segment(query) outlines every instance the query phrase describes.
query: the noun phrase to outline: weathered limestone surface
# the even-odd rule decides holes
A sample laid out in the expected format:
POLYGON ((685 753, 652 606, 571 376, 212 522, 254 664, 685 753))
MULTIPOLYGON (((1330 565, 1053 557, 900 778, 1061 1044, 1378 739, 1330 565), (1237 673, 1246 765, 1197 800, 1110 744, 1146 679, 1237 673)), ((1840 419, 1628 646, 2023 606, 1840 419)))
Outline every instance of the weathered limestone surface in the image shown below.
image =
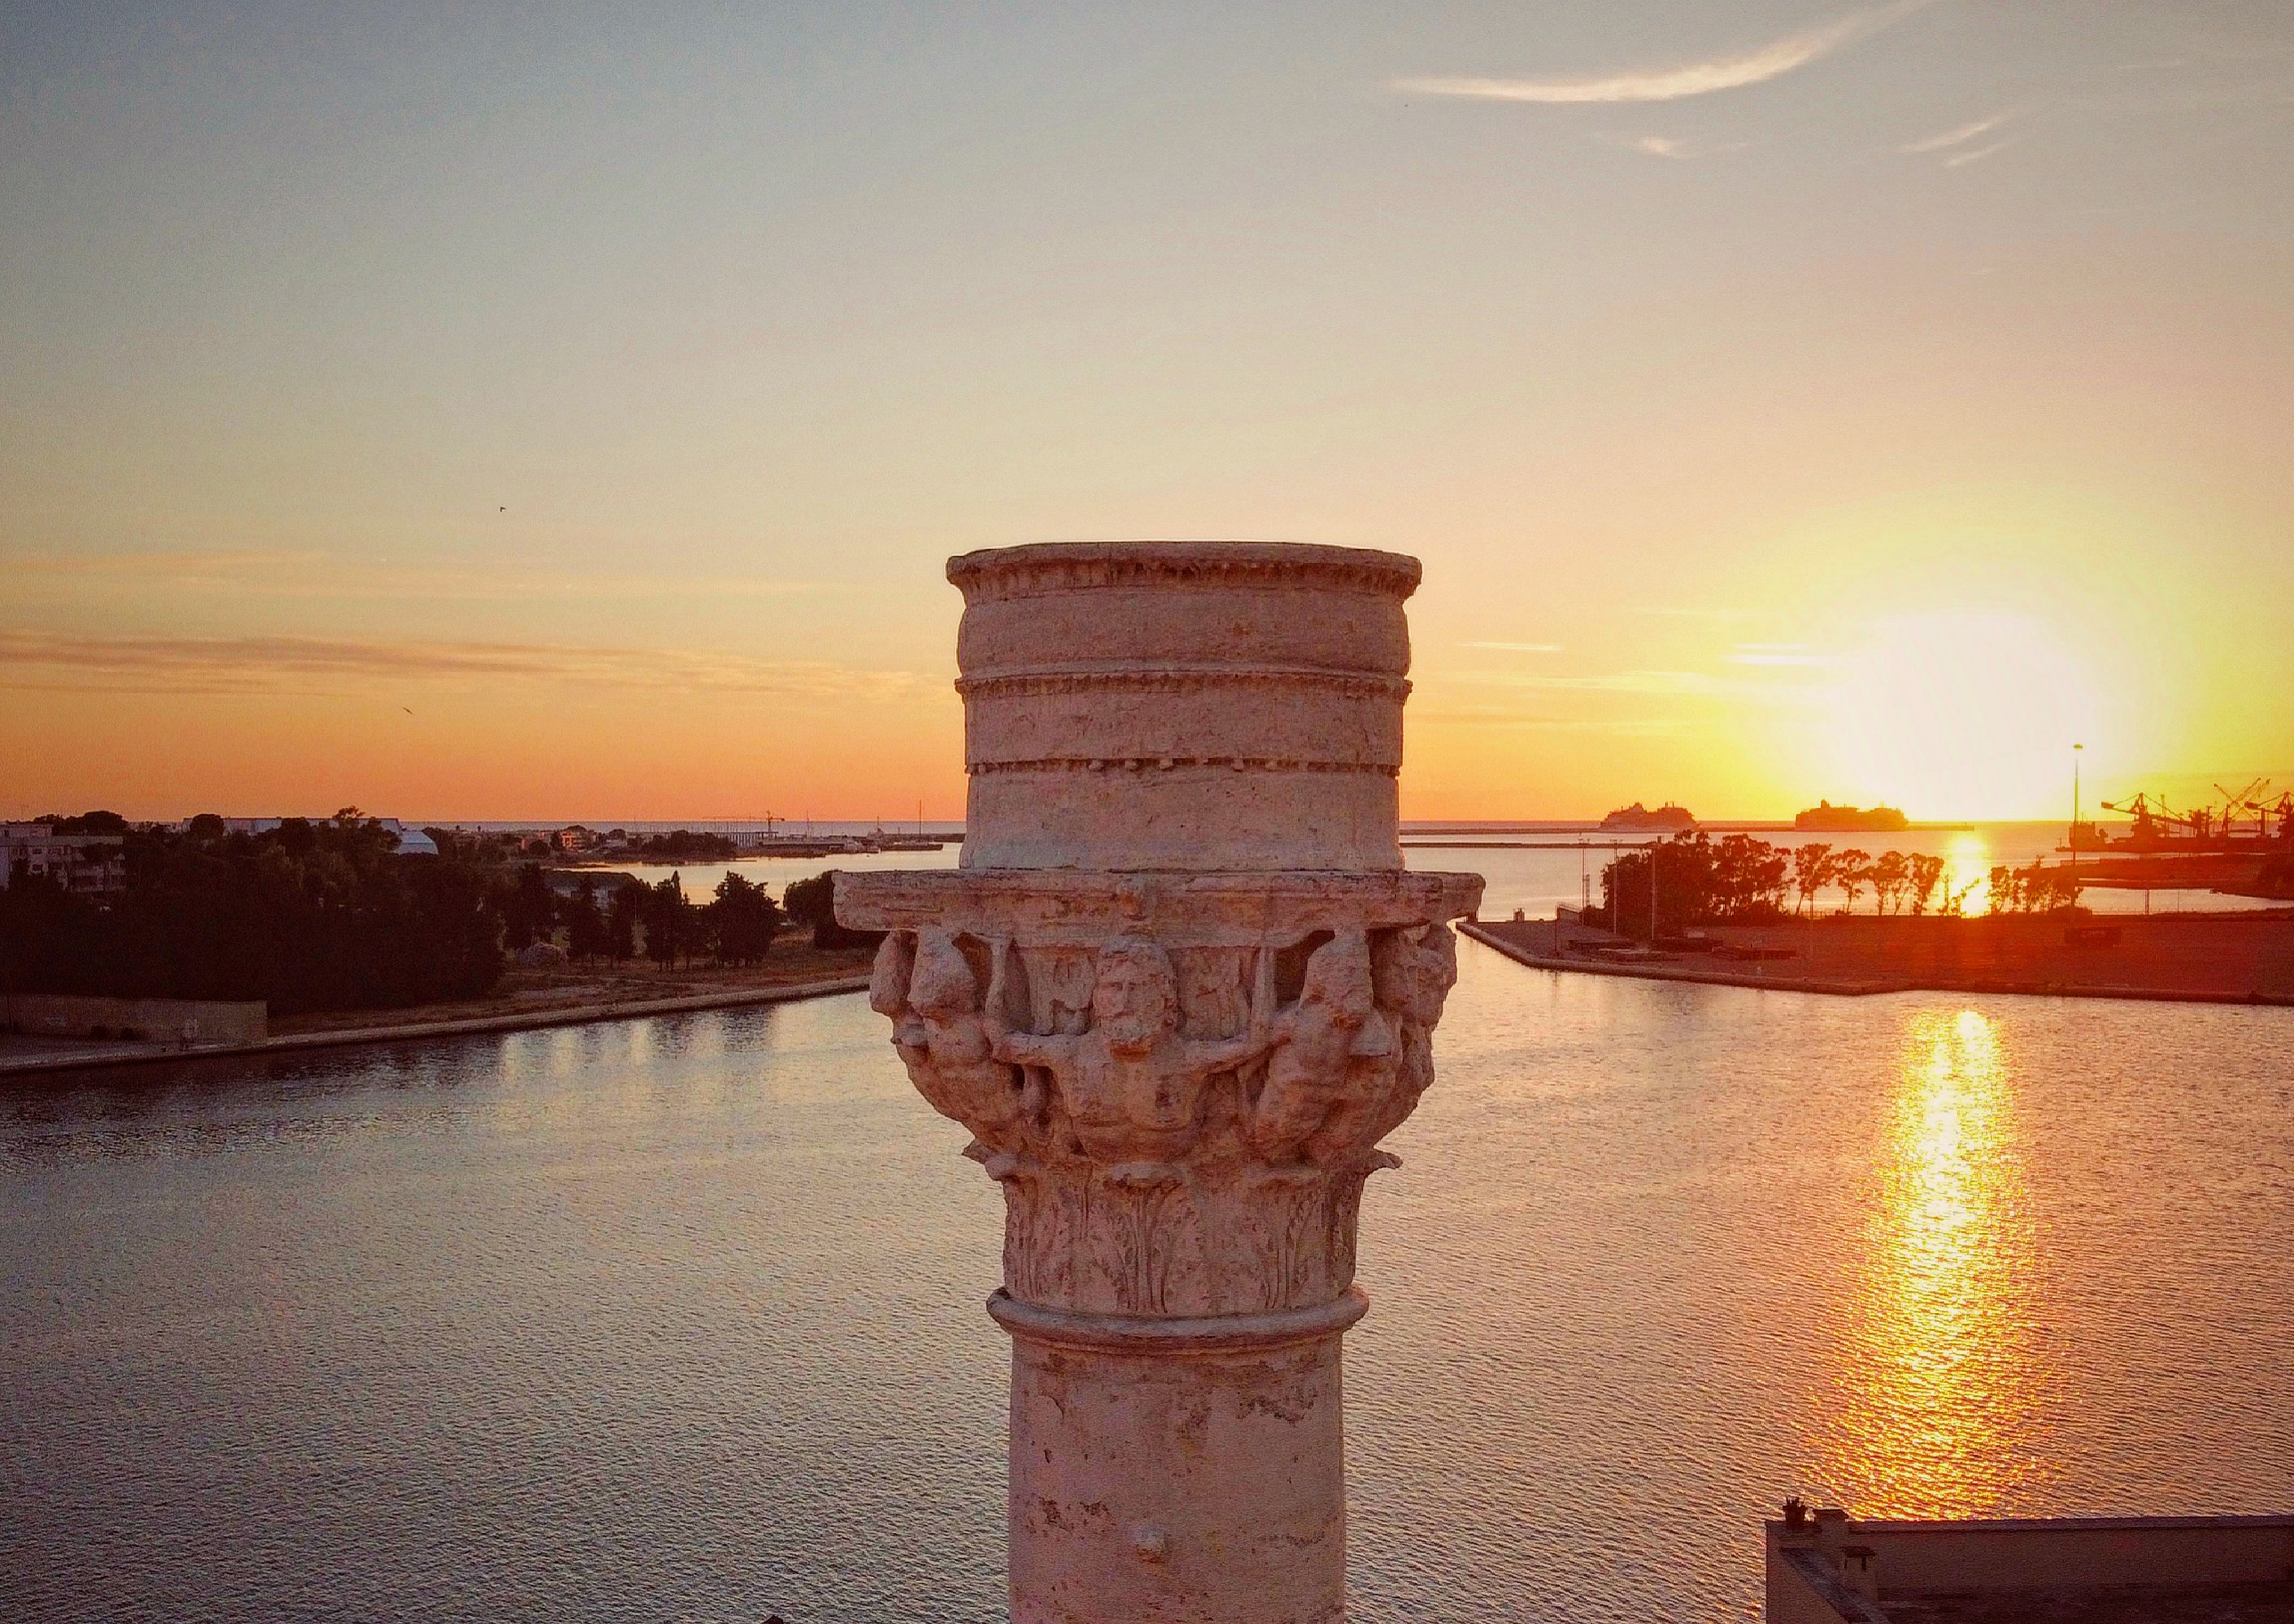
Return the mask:
POLYGON ((1376 1147, 1432 1081, 1431 1034, 1457 971, 1449 921, 1479 902, 1479 877, 1401 870, 1394 795, 1408 647, 1400 606, 1418 577, 1416 561, 1381 552, 1261 544, 1138 543, 1027 547, 967 555, 949 567, 968 603, 959 643, 972 779, 967 844, 959 870, 839 876, 837 910, 849 926, 888 930, 870 993, 918 1090, 975 1136, 967 1150, 1006 1192, 1003 1283, 990 1309, 1014 1337, 1010 1500, 1012 1616, 1022 1624, 1137 1620, 1294 1624, 1343 1617, 1344 1544, 1339 1342, 1366 1304, 1351 1282, 1363 1181, 1395 1160, 1376 1147))
POLYGON ((958 645, 970 786, 965 868, 1204 869, 1400 869, 1396 801, 1408 650, 1401 601, 1418 583, 1416 559, 1363 550, 1247 543, 1069 543, 989 551, 951 559, 948 573, 967 599, 958 645))

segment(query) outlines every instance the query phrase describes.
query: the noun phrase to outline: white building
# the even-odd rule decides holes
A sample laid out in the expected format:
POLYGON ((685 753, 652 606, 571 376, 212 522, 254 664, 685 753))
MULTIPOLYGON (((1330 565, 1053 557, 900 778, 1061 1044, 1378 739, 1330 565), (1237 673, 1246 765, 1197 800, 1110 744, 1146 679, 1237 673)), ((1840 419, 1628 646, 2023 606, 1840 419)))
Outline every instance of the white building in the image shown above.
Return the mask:
POLYGON ((116 894, 126 888, 124 842, 120 836, 56 835, 52 825, 37 823, 0 824, 0 887, 12 884, 20 874, 29 878, 53 879, 76 894, 97 897, 116 894))

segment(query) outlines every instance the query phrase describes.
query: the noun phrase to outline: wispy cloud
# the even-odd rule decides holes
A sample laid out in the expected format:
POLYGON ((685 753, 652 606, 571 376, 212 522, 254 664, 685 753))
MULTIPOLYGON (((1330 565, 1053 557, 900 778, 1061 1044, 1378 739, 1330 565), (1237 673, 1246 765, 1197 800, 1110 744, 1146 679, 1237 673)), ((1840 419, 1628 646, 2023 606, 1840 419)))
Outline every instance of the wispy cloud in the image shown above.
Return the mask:
POLYGON ((1998 127, 2012 116, 2003 112, 1901 145, 1896 150, 1906 154, 1923 154, 1939 151, 1958 145, 1998 127))
POLYGON ((606 599, 616 600, 686 597, 776 596, 824 590, 824 583, 768 578, 686 575, 666 571, 650 575, 582 574, 512 563, 491 567, 342 558, 319 551, 153 551, 84 555, 32 555, 11 560, 8 572, 19 590, 49 596, 157 591, 272 599, 463 601, 606 599))
POLYGON ((8 568, 16 576, 46 579, 151 581, 169 584, 213 580, 239 580, 273 571, 299 569, 323 563, 327 555, 318 551, 135 551, 103 554, 28 555, 12 561, 8 568))
POLYGON ((1413 725, 1453 726, 1564 732, 1582 732, 1638 737, 1672 736, 1686 731, 1688 723, 1683 720, 1644 717, 1593 718, 1524 714, 1493 706, 1466 706, 1429 710, 1413 716, 1413 725))
POLYGON ((909 673, 861 670, 825 662, 787 661, 716 652, 474 641, 377 641, 286 636, 214 637, 103 636, 33 630, 0 630, 0 688, 70 691, 355 694, 386 682, 575 683, 642 690, 862 699, 901 698, 936 687, 909 673))
POLYGON ((1706 673, 1690 671, 1656 670, 1634 670, 1604 673, 1541 674, 1516 672, 1476 672, 1445 673, 1448 681, 1522 689, 1645 695, 1709 695, 1728 691, 1732 684, 1706 673))
POLYGON ((1787 36, 1750 52, 1668 68, 1640 69, 1591 78, 1539 80, 1479 78, 1416 78, 1396 80, 1392 87, 1402 93, 1546 104, 1573 104, 1665 102, 1759 84, 1803 67, 1887 27, 1930 4, 1933 0, 1895 0, 1889 4, 1787 36))
POLYGON ((1673 160, 1693 160, 1716 155, 1743 151, 1752 143, 1746 142, 1720 143, 1692 140, 1655 135, 1604 135, 1596 137, 1611 144, 1647 156, 1673 160))
POLYGON ((1549 654, 1562 652, 1562 646, 1557 644, 1490 641, 1465 641, 1461 646, 1467 648, 1524 653, 1549 654))

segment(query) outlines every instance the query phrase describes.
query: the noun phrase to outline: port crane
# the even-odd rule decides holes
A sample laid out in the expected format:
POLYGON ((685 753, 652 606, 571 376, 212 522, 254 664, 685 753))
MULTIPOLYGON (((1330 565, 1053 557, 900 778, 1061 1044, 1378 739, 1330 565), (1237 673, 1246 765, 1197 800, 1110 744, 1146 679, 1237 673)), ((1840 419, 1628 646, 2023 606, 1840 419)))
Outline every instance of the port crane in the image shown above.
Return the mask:
POLYGON ((2265 845, 2274 833, 2282 841, 2294 830, 2294 792, 2284 792, 2273 801, 2269 780, 2257 778, 2235 792, 2218 783, 2214 788, 2223 798, 2219 810, 2211 802, 2177 813, 2164 796, 2143 792, 2117 803, 2102 802, 2102 809, 2130 816, 2134 827, 2119 845, 2137 851, 2182 848, 2225 849, 2234 841, 2247 838, 2240 826, 2249 816, 2253 820, 2251 840, 2265 845))
POLYGON ((2216 783, 2216 789, 2225 797, 2220 828, 2226 838, 2234 833, 2233 823, 2241 811, 2251 814, 2255 820, 2254 836, 2257 841, 2267 842, 2271 835, 2271 821, 2274 815, 2278 820, 2280 836, 2286 834, 2288 812, 2294 811, 2294 795, 2282 794, 2275 804, 2268 799, 2271 785, 2267 779, 2257 778, 2233 794, 2216 783))

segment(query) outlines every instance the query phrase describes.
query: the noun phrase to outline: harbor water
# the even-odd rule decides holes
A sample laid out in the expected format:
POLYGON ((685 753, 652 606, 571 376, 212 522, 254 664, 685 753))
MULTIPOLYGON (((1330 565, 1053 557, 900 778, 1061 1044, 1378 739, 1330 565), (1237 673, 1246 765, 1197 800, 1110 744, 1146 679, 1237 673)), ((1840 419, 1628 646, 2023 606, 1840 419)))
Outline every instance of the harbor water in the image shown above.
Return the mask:
MULTIPOLYGON (((1005 1341, 981 1310, 998 1257, 998 1193, 908 1084, 863 999, 850 995, 778 1008, 9 1083, 0 1097, 0 1332, 10 1401, 0 1419, 0 1589, 9 1620, 681 1620, 837 1624, 1000 1618, 1005 1341)), ((1360 1275, 1374 1305, 1347 1349, 1353 1616, 1370 1620, 1751 1619, 1759 1612, 1759 1520, 1790 1493, 1874 1514, 2281 1512, 2294 1504, 2294 1010, 1923 995, 1853 1000, 1532 973, 1468 943, 1438 1046, 1441 1075, 1365 1203, 1360 1275)))

